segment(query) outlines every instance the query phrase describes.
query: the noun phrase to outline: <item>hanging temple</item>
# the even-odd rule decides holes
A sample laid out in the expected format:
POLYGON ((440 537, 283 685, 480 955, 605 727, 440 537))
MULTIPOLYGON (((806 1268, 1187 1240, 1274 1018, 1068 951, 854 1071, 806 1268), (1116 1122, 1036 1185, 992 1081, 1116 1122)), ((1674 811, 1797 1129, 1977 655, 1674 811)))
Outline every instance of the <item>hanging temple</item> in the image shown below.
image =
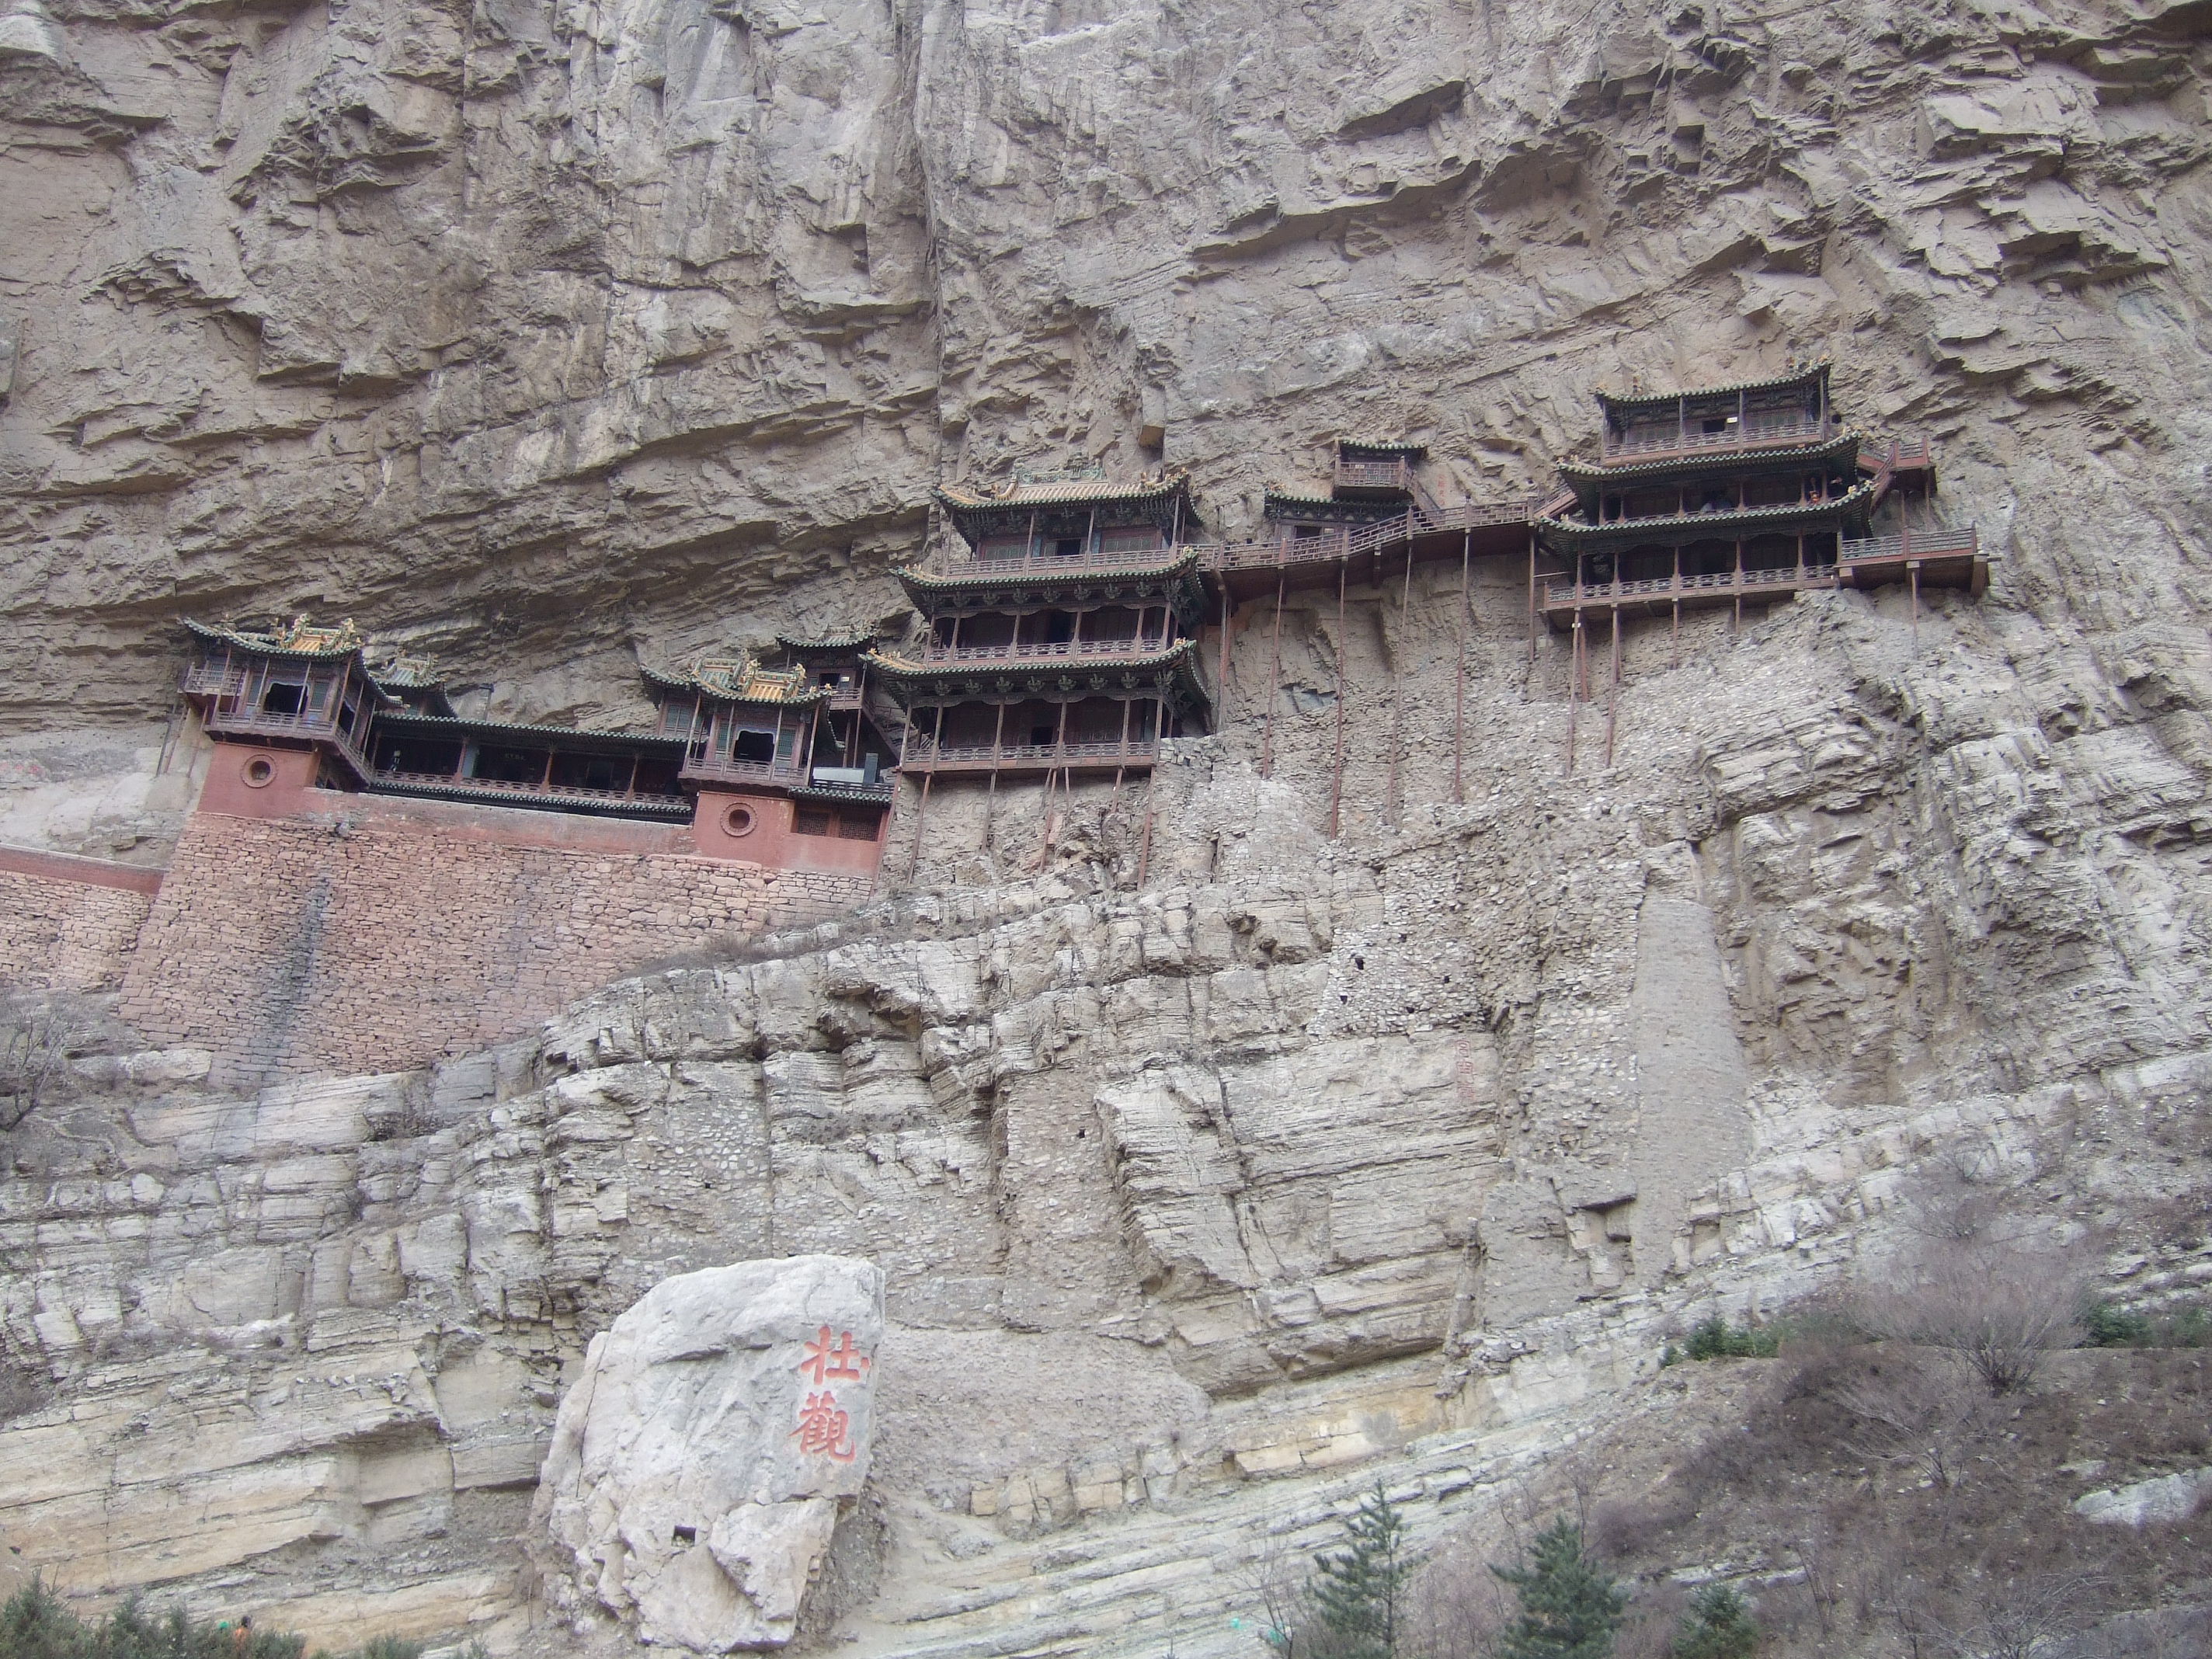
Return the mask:
MULTIPOLYGON (((1259 536, 1240 542, 1206 539, 1184 474, 1170 468, 1127 483, 1066 475, 938 489, 933 503, 951 534, 935 555, 896 573, 920 622, 894 639, 864 631, 817 640, 779 636, 771 649, 643 675, 658 716, 650 730, 599 731, 461 717, 423 664, 380 651, 349 623, 258 628, 185 623, 195 650, 180 692, 217 752, 204 807, 246 817, 301 817, 350 792, 689 826, 697 854, 780 868, 876 875, 900 776, 912 783, 915 859, 933 789, 1018 779, 1065 787, 1076 777, 1147 775, 1168 739, 1218 730, 1238 712, 1222 706, 1231 624, 1239 607, 1297 590, 1409 582, 1417 563, 1510 560, 1526 562, 1528 628, 1571 635, 1573 698, 1589 697, 1592 630, 1607 645, 1616 682, 1624 621, 1664 618, 1678 635, 1683 610, 1763 605, 1808 590, 1903 585, 1951 588, 1981 594, 1989 572, 1975 530, 1935 525, 1936 465, 1926 441, 1872 438, 1845 423, 1831 405, 1826 362, 1765 379, 1665 394, 1601 392, 1599 453, 1561 464, 1550 496, 1444 507, 1421 481, 1422 447, 1379 440, 1340 439, 1326 489, 1267 491, 1259 536), (1212 626, 1219 660, 1206 665, 1199 642, 1212 626)), ((1261 770, 1273 764, 1273 698, 1261 715, 1261 770)), ((1344 763, 1340 723, 1330 818, 1335 830, 1344 763)))

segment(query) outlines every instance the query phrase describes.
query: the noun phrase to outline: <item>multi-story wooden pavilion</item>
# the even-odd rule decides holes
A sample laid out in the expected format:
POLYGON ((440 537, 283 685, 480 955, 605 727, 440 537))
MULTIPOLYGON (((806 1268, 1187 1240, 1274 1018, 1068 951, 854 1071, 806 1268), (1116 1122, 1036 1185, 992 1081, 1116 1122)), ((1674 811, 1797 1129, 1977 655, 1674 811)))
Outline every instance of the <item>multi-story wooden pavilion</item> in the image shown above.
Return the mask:
POLYGON ((983 775, 1148 769, 1162 738, 1204 728, 1208 707, 1194 665, 1194 639, 1206 602, 1195 551, 1176 539, 1192 526, 1184 477, 1171 472, 1119 487, 1095 478, 1022 483, 995 492, 948 487, 936 497, 965 546, 955 556, 899 573, 926 630, 918 645, 869 653, 864 665, 890 692, 909 723, 901 764, 908 773, 983 775))
POLYGON ((1983 590, 1988 569, 1972 531, 1912 530, 1905 519, 1909 501, 1933 495, 1936 473, 1925 441, 1879 443, 1841 422, 1829 400, 1829 366, 1825 361, 1780 375, 1693 392, 1598 393, 1603 422, 1599 457, 1561 463, 1562 494, 1536 524, 1551 568, 1534 572, 1532 603, 1554 625, 1579 626, 1589 615, 1679 615, 1683 607, 1765 601, 1810 588, 1905 583, 1983 590), (1878 534, 1875 519, 1887 508, 1894 523, 1878 534))

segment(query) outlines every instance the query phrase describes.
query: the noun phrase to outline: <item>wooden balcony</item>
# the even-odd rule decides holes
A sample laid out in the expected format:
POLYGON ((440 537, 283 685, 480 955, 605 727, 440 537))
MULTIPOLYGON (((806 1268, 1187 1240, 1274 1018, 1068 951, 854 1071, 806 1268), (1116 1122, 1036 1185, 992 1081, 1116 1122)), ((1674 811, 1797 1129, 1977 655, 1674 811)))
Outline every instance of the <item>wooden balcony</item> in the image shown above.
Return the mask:
POLYGON ((1620 436, 1607 429, 1601 441, 1601 458, 1609 462, 1641 463, 1670 457, 1807 446, 1840 435, 1840 422, 1801 419, 1752 420, 1730 425, 1719 433, 1692 432, 1680 427, 1668 431, 1620 436))
POLYGON ((220 698, 234 699, 245 696, 249 678, 246 670, 220 663, 203 661, 192 665, 186 669, 180 685, 180 691, 186 696, 206 696, 220 698))
POLYGON ((1978 595, 1986 589, 1989 562, 1979 553, 1978 531, 1970 527, 1903 532, 1895 537, 1843 541, 1836 562, 1601 583, 1545 582, 1540 594, 1540 608, 1549 622, 1569 619, 1583 610, 1656 615, 1674 608, 1777 599, 1796 592, 1906 583, 1916 589, 1951 586, 1978 595))
POLYGON ((664 794, 533 782, 519 782, 388 769, 371 773, 367 785, 374 792, 477 800, 517 806, 568 808, 607 813, 625 811, 662 817, 691 815, 690 799, 681 794, 664 794))
POLYGON ((952 664, 1129 659, 1154 654, 1167 647, 1161 639, 1125 638, 1047 642, 1039 641, 957 647, 931 643, 918 654, 923 664, 952 664))
POLYGON ((687 757, 678 775, 686 781, 719 782, 769 787, 793 787, 805 785, 808 778, 808 766, 796 759, 785 759, 769 763, 740 761, 726 755, 708 754, 687 757))
POLYGON ((1413 470, 1407 460, 1359 460, 1339 459, 1334 465, 1333 494, 1340 496, 1413 494, 1413 470))
MULTIPOLYGON (((263 740, 289 746, 326 746, 345 761, 357 777, 367 778, 372 769, 355 735, 338 727, 333 710, 313 711, 288 714, 232 706, 227 709, 220 700, 208 707, 203 720, 209 732, 220 737, 263 740)), ((367 723, 366 717, 356 719, 356 733, 367 723)))
POLYGON ((918 732, 909 738, 900 769, 909 774, 974 775, 1035 772, 1060 769, 1095 771, 1150 767, 1158 757, 1158 740, 1146 738, 1033 744, 939 745, 918 732))
POLYGON ((1035 552, 987 556, 978 552, 963 556, 957 550, 945 550, 923 563, 922 573, 940 577, 982 575, 994 579, 1077 571, 1156 568, 1175 562, 1182 550, 1163 544, 1148 547, 1111 549, 1098 546, 1069 555, 1035 552))

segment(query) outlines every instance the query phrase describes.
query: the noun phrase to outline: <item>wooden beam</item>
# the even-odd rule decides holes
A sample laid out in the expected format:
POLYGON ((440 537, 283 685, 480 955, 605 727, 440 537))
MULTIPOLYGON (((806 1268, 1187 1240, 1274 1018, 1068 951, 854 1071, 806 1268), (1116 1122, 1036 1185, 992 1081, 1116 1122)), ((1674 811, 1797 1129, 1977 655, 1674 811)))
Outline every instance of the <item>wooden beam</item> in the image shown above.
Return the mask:
MULTIPOLYGON (((1404 745, 1404 683, 1401 650, 1395 646, 1391 651, 1391 684, 1392 723, 1386 792, 1386 822, 1395 825, 1402 813, 1401 759, 1404 745)), ((1405 641, 1409 609, 1411 578, 1413 566, 1413 548, 1409 532, 1407 548, 1407 564, 1401 593, 1401 646, 1405 641)))
POLYGON ((1606 729, 1605 768, 1610 770, 1613 756, 1618 697, 1621 670, 1621 611, 1617 605, 1613 611, 1610 647, 1610 679, 1606 729))
POLYGON ((1453 790, 1455 804, 1464 804, 1463 772, 1463 720, 1468 635, 1471 624, 1469 567, 1471 557, 1471 528, 1463 534, 1462 573, 1461 603, 1457 622, 1458 645, 1455 690, 1453 790))
POLYGON ((1285 589, 1286 572, 1279 570, 1279 581, 1271 629, 1271 656, 1263 727, 1263 746, 1261 771, 1263 779, 1272 775, 1272 732, 1276 704, 1279 700, 1279 644, 1281 617, 1285 589))
MULTIPOLYGON (((1570 718, 1565 760, 1565 775, 1572 775, 1575 764, 1579 685, 1584 654, 1584 623, 1583 611, 1578 604, 1572 618, 1571 648, 1570 675, 1570 718)), ((1577 588, 1578 599, 1581 586, 1577 571, 1577 588)))
POLYGON ((1345 647, 1346 594, 1349 561, 1348 556, 1340 563, 1340 598, 1336 640, 1336 678, 1337 701, 1329 835, 1333 839, 1340 833, 1346 706, 1348 700, 1345 647))

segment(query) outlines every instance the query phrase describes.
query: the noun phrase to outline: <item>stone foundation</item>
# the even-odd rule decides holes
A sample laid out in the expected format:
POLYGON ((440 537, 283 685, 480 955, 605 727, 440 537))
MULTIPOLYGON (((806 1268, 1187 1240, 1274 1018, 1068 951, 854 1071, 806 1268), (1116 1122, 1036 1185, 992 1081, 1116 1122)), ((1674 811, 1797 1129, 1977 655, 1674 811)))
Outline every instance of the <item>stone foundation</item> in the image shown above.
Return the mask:
POLYGON ((531 845, 546 815, 422 803, 324 823, 197 813, 188 824, 125 978, 121 1013, 151 1044, 204 1047, 218 1054, 218 1073, 234 1082, 325 1072, 391 1072, 511 1039, 578 995, 641 965, 740 935, 817 918, 862 901, 872 887, 866 875, 774 870, 674 851, 689 830, 577 819, 579 847, 531 845), (499 833, 508 818, 519 821, 513 839, 499 833))
POLYGON ((0 978, 46 988, 86 991, 112 988, 123 979, 125 963, 162 879, 161 871, 15 848, 0 848, 0 978))

